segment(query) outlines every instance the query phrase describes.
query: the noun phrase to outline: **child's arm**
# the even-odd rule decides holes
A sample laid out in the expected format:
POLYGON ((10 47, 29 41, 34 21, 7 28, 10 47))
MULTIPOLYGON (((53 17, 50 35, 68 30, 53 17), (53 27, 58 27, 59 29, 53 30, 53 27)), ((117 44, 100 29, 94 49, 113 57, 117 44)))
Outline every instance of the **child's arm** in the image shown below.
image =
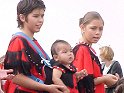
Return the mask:
POLYGON ((107 85, 108 86, 114 85, 118 80, 118 77, 114 75, 110 74, 106 74, 108 75, 104 75, 100 77, 95 78, 94 80, 94 84, 97 85, 101 83, 103 83, 107 85))
POLYGON ((70 93, 69 90, 60 78, 61 78, 62 72, 62 71, 55 68, 53 70, 53 74, 52 79, 53 83, 57 85, 61 85, 65 87, 65 89, 64 93, 70 93))
POLYGON ((63 90, 65 88, 62 86, 54 85, 50 85, 42 84, 33 80, 30 78, 29 78, 26 76, 22 74, 19 74, 17 75, 12 79, 13 83, 17 84, 26 88, 32 89, 33 90, 44 91, 48 91, 50 93, 64 93, 59 90, 63 90))

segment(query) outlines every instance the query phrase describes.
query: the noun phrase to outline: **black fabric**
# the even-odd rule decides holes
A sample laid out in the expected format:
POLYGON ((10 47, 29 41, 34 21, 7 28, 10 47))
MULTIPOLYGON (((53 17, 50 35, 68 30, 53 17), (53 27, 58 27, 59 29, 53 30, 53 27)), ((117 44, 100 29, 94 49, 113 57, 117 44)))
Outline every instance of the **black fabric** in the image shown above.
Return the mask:
POLYGON ((83 91, 85 91, 85 93, 94 93, 94 80, 93 75, 89 75, 85 77, 78 82, 78 87, 79 93, 83 93, 83 91), (82 90, 83 88, 84 90, 82 90))
POLYGON ((23 43, 26 49, 25 50, 26 55, 29 55, 27 56, 30 62, 31 62, 31 64, 35 65, 36 69, 38 73, 41 73, 42 74, 41 69, 42 69, 42 67, 44 66, 43 63, 41 63, 41 60, 42 60, 38 53, 35 52, 29 45, 28 42, 26 41, 26 39, 23 38, 20 39, 23 41, 23 43), (30 56, 29 56, 30 55, 30 56))
POLYGON ((121 77, 119 78, 123 77, 123 73, 121 67, 121 66, 118 61, 114 61, 114 62, 111 67, 107 74, 110 73, 114 75, 116 74, 114 73, 119 73, 117 74, 121 77))
MULTIPOLYGON (((24 47, 22 50, 14 51, 9 51, 7 50, 4 62, 4 68, 7 69, 13 69, 13 71, 14 69, 13 74, 22 73, 26 75, 30 75, 30 71, 31 67, 29 63, 29 62, 22 61, 22 54, 26 52, 24 52, 25 48, 24 47)), ((13 38, 9 44, 9 45, 14 42, 14 41, 16 38, 17 37, 13 38)))
POLYGON ((48 85, 53 84, 52 77, 52 75, 53 69, 48 67, 49 66, 46 66, 44 67, 46 78, 44 83, 48 85))
POLYGON ((71 64, 69 64, 73 67, 74 71, 71 71, 71 70, 67 68, 63 65, 58 62, 56 62, 56 64, 55 62, 53 66, 56 66, 61 68, 65 70, 65 74, 63 71, 61 78, 61 79, 65 85, 71 88, 74 88, 73 75, 76 71, 76 68, 71 64))
POLYGON ((53 65, 57 62, 53 59, 52 60, 51 58, 50 63, 53 68, 53 65))
MULTIPOLYGON (((44 83, 48 85, 53 84, 52 77, 53 68, 49 68, 50 67, 45 66, 44 71, 45 69, 46 79, 44 83)), ((53 59, 51 59, 50 62, 51 66, 53 67, 53 65, 57 62, 53 59)))
MULTIPOLYGON (((53 84, 52 77, 52 75, 53 69, 48 67, 49 66, 45 66, 44 69, 46 77, 44 84, 51 85, 49 84, 53 84)), ((42 92, 44 93, 48 93, 50 92, 44 91, 42 92)))

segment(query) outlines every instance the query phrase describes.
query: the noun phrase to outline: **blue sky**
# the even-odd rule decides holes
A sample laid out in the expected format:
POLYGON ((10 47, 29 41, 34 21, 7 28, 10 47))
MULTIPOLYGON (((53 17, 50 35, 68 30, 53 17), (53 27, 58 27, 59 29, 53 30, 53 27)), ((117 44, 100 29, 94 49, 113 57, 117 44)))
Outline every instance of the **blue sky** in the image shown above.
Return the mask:
MULTIPOLYGON (((80 37, 80 30, 78 24, 79 18, 84 16, 83 15, 87 12, 90 11, 96 11, 100 13, 103 18, 105 22, 104 30, 103 35, 99 42, 93 46, 99 55, 99 48, 100 46, 109 45, 112 47, 115 53, 115 55, 114 59, 119 61, 121 64, 123 69, 124 67, 124 63, 123 65, 124 59, 124 41, 123 43, 124 37, 124 13, 123 8, 124 10, 124 0, 44 0, 44 2, 46 6, 45 16, 44 19, 44 23, 39 33, 35 34, 35 37, 40 43, 46 52, 50 55, 50 48, 52 43, 57 39, 62 39, 66 40, 73 46, 74 46, 80 37)), ((16 16, 16 6, 19 0, 0 0, 0 55, 1 57, 5 53, 12 35, 14 33, 18 31, 17 27, 16 16)))

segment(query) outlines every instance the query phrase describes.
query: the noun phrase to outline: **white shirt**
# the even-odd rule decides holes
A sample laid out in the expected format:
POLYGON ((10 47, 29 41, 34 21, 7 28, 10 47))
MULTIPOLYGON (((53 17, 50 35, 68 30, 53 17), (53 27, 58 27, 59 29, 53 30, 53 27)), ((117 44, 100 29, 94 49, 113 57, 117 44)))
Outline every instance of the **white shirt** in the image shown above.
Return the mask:
POLYGON ((107 68, 105 64, 105 66, 103 71, 103 75, 106 75, 110 68, 113 63, 113 61, 107 68))

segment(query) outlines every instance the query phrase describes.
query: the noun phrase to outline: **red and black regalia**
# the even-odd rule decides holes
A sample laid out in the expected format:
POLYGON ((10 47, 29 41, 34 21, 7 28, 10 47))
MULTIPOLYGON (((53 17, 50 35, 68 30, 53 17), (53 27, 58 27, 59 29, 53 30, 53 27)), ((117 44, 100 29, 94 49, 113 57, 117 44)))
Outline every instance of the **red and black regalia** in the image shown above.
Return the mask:
MULTIPOLYGON (((4 68, 7 69, 12 69, 14 70, 13 74, 18 75, 16 74, 20 73, 24 75, 29 76, 33 75, 41 80, 43 80, 44 82, 45 78, 44 63, 41 62, 42 59, 41 58, 34 48, 30 43, 30 42, 26 40, 26 39, 21 36, 17 36, 13 38, 12 38, 9 44, 8 49, 6 53, 6 54, 4 62, 4 68)), ((41 92, 40 92, 28 89, 18 85, 12 83, 14 82, 7 80, 7 83, 6 81, 5 87, 6 93, 43 93, 41 92), (22 92, 19 92, 20 91, 22 92)), ((43 54, 46 59, 47 59, 46 54, 39 44, 35 38, 33 41, 33 42, 39 47, 43 54)))
POLYGON ((95 52, 88 44, 84 43, 79 43, 81 44, 76 45, 73 50, 75 57, 74 61, 73 62, 74 66, 76 66, 77 70, 78 71, 82 71, 80 70, 86 69, 88 74, 89 75, 83 78, 83 79, 78 82, 78 88, 80 93, 105 93, 104 88, 104 84, 102 83, 103 84, 94 85, 94 78, 100 77, 102 76, 101 65, 98 58, 95 54, 95 52))
POLYGON ((53 65, 53 68, 57 69, 61 71, 62 71, 62 73, 61 78, 60 78, 63 82, 68 88, 70 91, 70 93, 79 93, 77 87, 77 83, 75 74, 76 70, 76 69, 71 63, 69 67, 71 68, 68 68, 61 64, 57 62, 53 65))

